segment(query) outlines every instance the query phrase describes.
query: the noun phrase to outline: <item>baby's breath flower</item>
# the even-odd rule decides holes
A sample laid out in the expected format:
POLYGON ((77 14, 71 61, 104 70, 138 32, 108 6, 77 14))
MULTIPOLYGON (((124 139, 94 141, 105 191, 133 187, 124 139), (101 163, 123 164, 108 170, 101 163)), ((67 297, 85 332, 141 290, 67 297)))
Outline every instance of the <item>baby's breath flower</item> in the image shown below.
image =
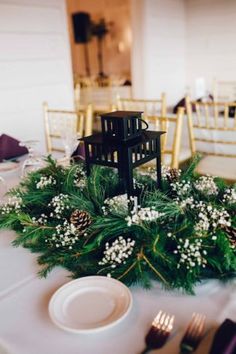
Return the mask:
POLYGON ((56 226, 55 231, 54 233, 53 233, 51 238, 47 238, 46 237, 45 242, 55 246, 57 248, 61 247, 65 247, 69 249, 72 249, 74 244, 79 240, 79 234, 74 224, 69 223, 66 219, 63 219, 61 223, 56 226))
POLYGON ((75 174, 74 185, 79 188, 82 189, 86 186, 86 174, 82 166, 80 165, 78 165, 77 169, 75 174))
POLYGON ((222 226, 231 226, 231 221, 230 216, 227 211, 223 208, 219 209, 214 208, 211 204, 207 204, 202 201, 198 201, 200 202, 195 202, 194 207, 194 208, 198 209, 198 211, 197 216, 198 220, 195 226, 195 230, 200 234, 201 232, 208 231, 211 227, 214 231, 217 227, 222 226))
POLYGON ((56 184, 56 180, 51 176, 41 176, 39 181, 36 184, 36 188, 38 189, 42 189, 50 185, 54 185, 56 184))
POLYGON ((23 206, 22 202, 22 198, 19 196, 13 196, 8 198, 7 202, 1 205, 0 213, 3 215, 10 214, 11 212, 20 213, 21 209, 23 206))
POLYGON ((67 205, 67 204, 69 200, 69 195, 60 194, 52 198, 51 202, 48 205, 48 206, 53 208, 54 210, 50 213, 50 217, 54 217, 58 219, 60 219, 62 214, 65 209, 69 209, 69 205, 67 205))
POLYGON ((179 198, 176 198, 175 201, 182 209, 185 209, 187 206, 192 207, 194 205, 194 201, 193 197, 188 197, 185 199, 180 201, 179 198))
POLYGON ((176 181, 170 184, 172 190, 176 192, 177 196, 182 197, 186 195, 190 192, 191 187, 191 183, 188 181, 183 180, 181 181, 176 181))
POLYGON ((46 214, 42 213, 38 218, 34 217, 32 217, 32 222, 37 225, 37 224, 42 225, 46 225, 48 221, 48 216, 46 214))
POLYGON ((207 261, 204 256, 208 255, 207 254, 207 251, 203 249, 202 243, 202 239, 195 239, 190 241, 189 239, 179 239, 179 243, 177 247, 174 251, 174 254, 179 255, 179 261, 177 267, 178 268, 183 267, 183 266, 190 270, 192 273, 192 269, 198 266, 205 268, 207 261))
POLYGON ((107 215, 109 211, 117 213, 126 213, 128 212, 128 208, 130 201, 128 198, 127 194, 123 194, 121 195, 115 196, 111 198, 107 198, 104 202, 104 206, 102 207, 104 215, 107 215))
POLYGON ((225 191, 225 192, 222 199, 224 203, 226 203, 231 204, 236 203, 236 190, 233 188, 227 188, 225 191))
POLYGON ((134 248, 135 242, 136 241, 129 239, 131 238, 125 239, 121 236, 120 235, 111 245, 107 242, 105 246, 104 256, 100 262, 99 261, 99 265, 108 265, 112 267, 110 268, 116 268, 117 265, 125 264, 127 259, 132 253, 134 248))
POLYGON ((165 214, 155 210, 153 206, 152 208, 148 207, 142 208, 138 207, 137 209, 132 209, 134 210, 130 213, 132 214, 126 218, 127 224, 129 226, 131 226, 133 224, 142 224, 143 222, 147 222, 147 223, 155 221, 164 215, 166 215, 165 214))
POLYGON ((192 197, 188 197, 182 201, 178 196, 175 200, 176 204, 183 208, 183 209, 188 208, 194 212, 194 216, 196 223, 194 228, 198 235, 205 233, 211 229, 215 230, 218 226, 231 226, 231 221, 229 213, 223 208, 217 209, 210 204, 202 201, 195 201, 192 197))
MULTIPOLYGON (((172 169, 170 166, 162 165, 162 176, 163 180, 171 180, 172 176, 173 167, 172 169)), ((174 169, 175 171, 176 177, 179 178, 181 174, 181 169, 174 169)))
POLYGON ((196 181, 194 185, 196 189, 204 194, 209 195, 217 195, 218 191, 218 189, 214 181, 214 177, 207 175, 206 176, 202 176, 196 181))

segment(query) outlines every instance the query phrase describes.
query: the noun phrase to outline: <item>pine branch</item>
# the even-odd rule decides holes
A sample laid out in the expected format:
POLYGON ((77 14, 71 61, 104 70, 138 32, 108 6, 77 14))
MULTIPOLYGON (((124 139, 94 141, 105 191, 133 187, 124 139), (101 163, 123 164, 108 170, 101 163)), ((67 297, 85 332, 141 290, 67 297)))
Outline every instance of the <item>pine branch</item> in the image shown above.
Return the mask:
POLYGON ((143 254, 142 256, 143 258, 151 269, 157 276, 165 285, 170 286, 170 285, 163 275, 157 270, 147 257, 143 254))

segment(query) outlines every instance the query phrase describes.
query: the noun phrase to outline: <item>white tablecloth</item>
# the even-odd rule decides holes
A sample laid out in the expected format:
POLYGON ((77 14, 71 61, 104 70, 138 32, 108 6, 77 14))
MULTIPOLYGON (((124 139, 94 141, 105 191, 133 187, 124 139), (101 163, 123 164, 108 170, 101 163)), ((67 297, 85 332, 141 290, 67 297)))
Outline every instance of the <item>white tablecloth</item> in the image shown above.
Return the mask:
MULTIPOLYGON (((185 295, 178 292, 163 291, 156 282, 151 290, 144 290, 139 287, 132 287, 131 291, 133 295, 133 306, 132 310, 126 319, 115 327, 96 334, 84 335, 72 334, 59 329, 51 322, 48 312, 48 303, 53 293, 61 286, 70 280, 68 272, 60 268, 54 269, 47 279, 41 279, 37 277, 38 266, 36 260, 36 255, 22 248, 13 248, 11 242, 15 236, 14 231, 0 231, 0 353, 23 354, 139 354, 144 346, 144 338, 153 319, 160 309, 176 315, 174 333, 165 347, 156 352, 162 354, 177 354, 179 341, 188 322, 193 312, 201 312, 207 314, 207 325, 211 328, 228 317, 236 321, 236 314, 235 283, 230 283, 223 285, 214 280, 208 282, 197 287, 195 296, 185 295)), ((211 330, 196 353, 207 354, 214 331, 211 330)))

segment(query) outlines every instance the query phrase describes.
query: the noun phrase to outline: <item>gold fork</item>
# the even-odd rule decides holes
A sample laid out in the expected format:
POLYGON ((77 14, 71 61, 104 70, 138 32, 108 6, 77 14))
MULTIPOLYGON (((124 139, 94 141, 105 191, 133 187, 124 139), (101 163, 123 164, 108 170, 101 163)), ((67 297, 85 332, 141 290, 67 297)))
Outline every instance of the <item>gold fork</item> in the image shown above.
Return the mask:
POLYGON ((165 313, 166 312, 159 311, 159 312, 153 321, 150 329, 145 338, 146 346, 146 347, 142 352, 141 354, 144 354, 153 349, 158 349, 164 346, 165 343, 169 335, 173 328, 174 318, 175 317, 165 313))
POLYGON ((199 344, 203 337, 206 318, 206 316, 202 314, 194 313, 193 312, 192 318, 187 328, 182 340, 180 344, 180 354, 184 354, 193 353, 197 348, 199 344))

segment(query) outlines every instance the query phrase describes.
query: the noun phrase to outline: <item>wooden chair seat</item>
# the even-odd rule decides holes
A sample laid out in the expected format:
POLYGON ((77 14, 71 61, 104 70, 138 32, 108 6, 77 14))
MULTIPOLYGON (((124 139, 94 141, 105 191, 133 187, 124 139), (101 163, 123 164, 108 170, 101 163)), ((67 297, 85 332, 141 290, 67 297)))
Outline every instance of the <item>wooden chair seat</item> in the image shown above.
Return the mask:
POLYGON ((186 105, 189 124, 192 125, 192 145, 193 151, 198 151, 206 156, 201 160, 196 169, 197 172, 202 175, 207 174, 220 177, 228 181, 236 181, 236 109, 234 112, 234 117, 229 116, 230 108, 236 108, 236 104, 235 102, 205 102, 191 101, 189 97, 186 97, 186 105), (195 107, 195 114, 193 111, 193 107, 195 107))
POLYGON ((236 158, 227 157, 219 156, 210 156, 210 155, 205 157, 201 160, 197 166, 196 171, 198 173, 202 175, 205 174, 216 176, 220 177, 230 182, 235 181, 236 181, 236 158))
MULTIPOLYGON (((192 157, 192 151, 190 146, 184 146, 182 137, 183 129, 184 108, 178 108, 177 114, 175 115, 161 117, 155 116, 147 117, 146 121, 153 130, 161 130, 166 132, 162 137, 162 164, 169 166, 172 168, 179 168, 180 164, 188 160, 192 157)), ((145 164, 145 167, 154 167, 155 163, 151 161, 147 164, 145 164)))

